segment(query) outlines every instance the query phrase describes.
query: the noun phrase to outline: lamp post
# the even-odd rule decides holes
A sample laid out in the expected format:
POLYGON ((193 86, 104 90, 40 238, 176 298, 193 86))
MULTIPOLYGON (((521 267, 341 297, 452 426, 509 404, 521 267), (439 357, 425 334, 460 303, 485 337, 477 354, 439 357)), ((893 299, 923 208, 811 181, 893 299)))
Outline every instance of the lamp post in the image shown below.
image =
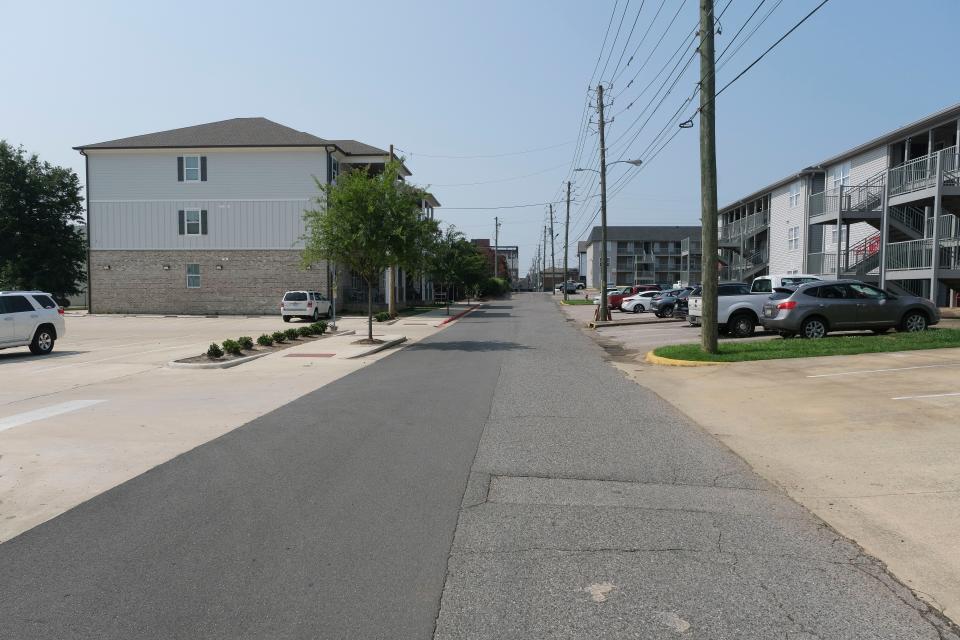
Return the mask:
POLYGON ((643 163, 640 159, 614 161, 608 165, 605 161, 605 152, 603 138, 603 130, 601 126, 600 156, 601 160, 600 170, 578 168, 574 171, 592 171, 600 174, 601 182, 601 273, 600 302, 598 312, 598 320, 608 320, 607 285, 608 261, 607 254, 606 194, 606 168, 615 164, 622 163, 638 167, 643 163))

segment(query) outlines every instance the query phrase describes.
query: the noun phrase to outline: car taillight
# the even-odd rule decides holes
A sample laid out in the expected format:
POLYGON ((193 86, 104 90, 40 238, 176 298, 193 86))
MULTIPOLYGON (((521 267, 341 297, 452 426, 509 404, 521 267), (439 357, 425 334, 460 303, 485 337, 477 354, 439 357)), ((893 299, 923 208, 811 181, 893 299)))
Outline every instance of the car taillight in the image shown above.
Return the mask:
POLYGON ((64 315, 65 313, 64 308, 62 307, 58 307, 58 314, 60 315, 64 315))
POLYGON ((313 307, 313 303, 312 301, 307 303, 307 308, 309 308, 313 307))
POLYGON ((777 304, 777 309, 790 310, 796 308, 798 302, 794 301, 786 301, 781 303, 777 304))

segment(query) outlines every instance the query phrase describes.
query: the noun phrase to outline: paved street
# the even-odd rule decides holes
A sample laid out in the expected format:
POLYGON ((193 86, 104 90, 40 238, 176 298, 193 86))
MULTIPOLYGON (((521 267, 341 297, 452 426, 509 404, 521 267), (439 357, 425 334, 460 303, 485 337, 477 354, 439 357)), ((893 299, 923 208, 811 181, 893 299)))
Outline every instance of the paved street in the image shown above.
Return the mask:
POLYGON ((886 573, 883 567, 755 474, 741 459, 653 393, 637 385, 603 360, 605 354, 541 295, 528 294, 488 305, 440 332, 177 457, 11 540, 0 545, 0 638, 396 638, 489 639, 576 638, 890 638, 957 638, 956 631, 886 573))

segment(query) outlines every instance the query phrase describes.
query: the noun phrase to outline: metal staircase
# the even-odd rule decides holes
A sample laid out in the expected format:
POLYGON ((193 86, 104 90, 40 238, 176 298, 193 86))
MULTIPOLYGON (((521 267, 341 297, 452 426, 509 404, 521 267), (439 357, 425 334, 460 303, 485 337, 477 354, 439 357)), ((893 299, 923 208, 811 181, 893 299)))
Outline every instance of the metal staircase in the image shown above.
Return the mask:
POLYGON ((849 249, 844 257, 844 265, 843 274, 848 275, 854 275, 860 277, 879 269, 879 260, 881 241, 880 231, 865 238, 849 249))

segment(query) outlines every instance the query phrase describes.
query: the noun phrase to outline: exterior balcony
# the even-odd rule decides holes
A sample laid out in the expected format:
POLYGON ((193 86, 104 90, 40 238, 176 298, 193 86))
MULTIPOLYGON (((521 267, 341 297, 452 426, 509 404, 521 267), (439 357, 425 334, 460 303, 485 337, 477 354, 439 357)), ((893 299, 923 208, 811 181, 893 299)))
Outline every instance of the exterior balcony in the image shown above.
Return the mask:
POLYGON ((886 175, 885 171, 873 176, 859 185, 853 186, 841 185, 809 196, 809 224, 835 224, 838 217, 842 216, 844 222, 869 222, 878 227, 882 213, 886 175))
POLYGON ((769 211, 762 211, 721 226, 718 233, 719 246, 723 248, 739 249, 743 240, 756 235, 766 230, 769 226, 769 211))
POLYGON ((890 207, 928 198, 934 198, 939 185, 944 195, 960 195, 960 160, 956 145, 945 149, 913 159, 889 170, 889 191, 890 207))

